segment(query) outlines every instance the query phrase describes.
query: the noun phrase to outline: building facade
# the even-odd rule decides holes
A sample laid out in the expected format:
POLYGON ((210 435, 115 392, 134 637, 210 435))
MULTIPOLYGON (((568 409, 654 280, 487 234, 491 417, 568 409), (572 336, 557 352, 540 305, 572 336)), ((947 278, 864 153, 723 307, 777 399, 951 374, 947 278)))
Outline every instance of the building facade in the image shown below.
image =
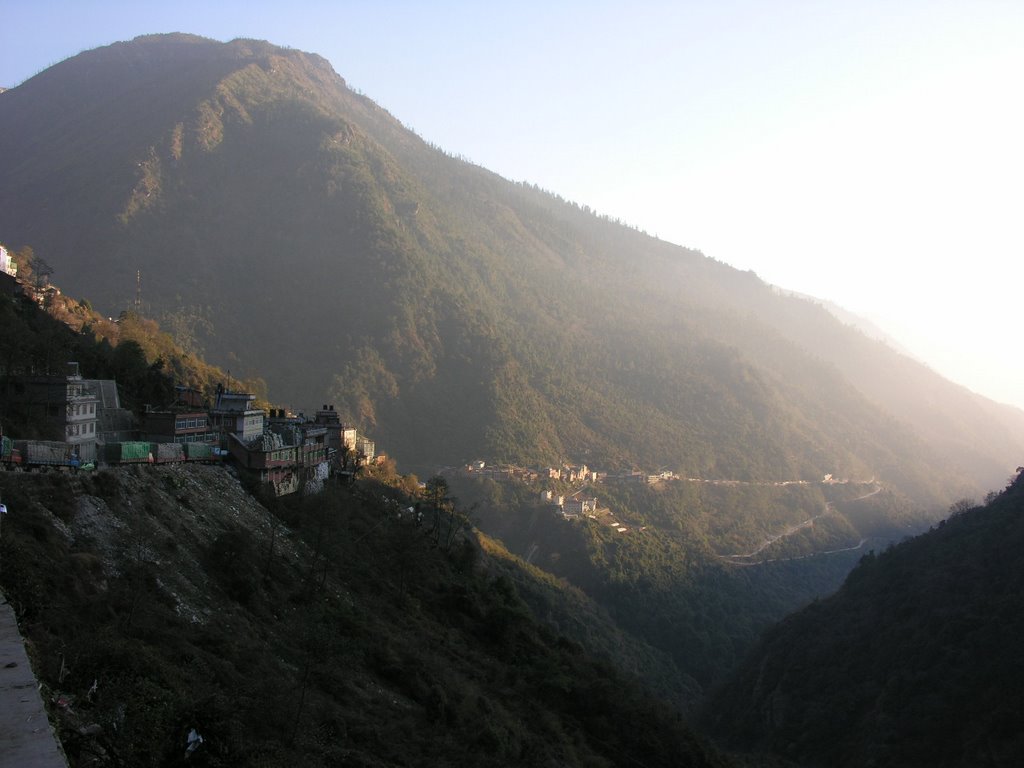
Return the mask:
POLYGON ((255 395, 248 393, 235 393, 218 386, 213 407, 209 410, 209 422, 212 432, 216 433, 222 448, 230 449, 228 435, 236 434, 244 444, 260 436, 264 429, 265 412, 255 407, 255 395))
POLYGON ((24 376, 12 377, 8 383, 7 396, 10 404, 45 425, 46 433, 43 438, 62 441, 71 446, 71 453, 85 462, 92 462, 96 460, 98 398, 92 385, 81 377, 78 362, 68 362, 65 376, 24 376))

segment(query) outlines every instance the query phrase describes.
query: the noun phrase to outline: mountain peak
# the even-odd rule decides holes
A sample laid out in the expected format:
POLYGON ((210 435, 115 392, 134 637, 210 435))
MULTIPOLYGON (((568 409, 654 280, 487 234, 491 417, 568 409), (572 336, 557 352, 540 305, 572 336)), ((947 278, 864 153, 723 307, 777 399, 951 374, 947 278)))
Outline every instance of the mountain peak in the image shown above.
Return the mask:
MULTIPOLYGON (((1024 447, 994 415, 950 393, 941 403, 915 405, 912 420, 894 419, 892 405, 913 400, 890 396, 901 383, 886 377, 894 357, 814 306, 779 295, 755 276, 630 229, 528 185, 515 184, 429 146, 370 100, 351 91, 323 58, 257 40, 218 41, 177 33, 146 36, 75 56, 4 95, 1 103, 0 233, 14 245, 30 244, 53 265, 68 289, 112 313, 130 303, 141 271, 152 315, 201 317, 203 344, 214 361, 244 376, 265 375, 274 399, 300 408, 334 399, 353 422, 373 429, 409 463, 456 463, 475 455, 528 462, 596 458, 611 467, 668 467, 688 474, 742 480, 814 479, 830 473, 886 479, 917 498, 943 501, 1003 477, 1024 447), (970 426, 949 417, 973 409, 970 426)), ((902 377, 924 382, 928 374, 900 368, 902 377)))

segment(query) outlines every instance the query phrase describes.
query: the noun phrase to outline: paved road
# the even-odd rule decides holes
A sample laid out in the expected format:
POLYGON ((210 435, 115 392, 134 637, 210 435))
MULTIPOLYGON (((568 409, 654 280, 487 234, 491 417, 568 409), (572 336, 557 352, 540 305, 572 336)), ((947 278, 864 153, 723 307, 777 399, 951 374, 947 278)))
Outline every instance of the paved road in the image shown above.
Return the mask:
POLYGON ((0 592, 0 768, 67 768, 67 762, 49 723, 38 688, 38 683, 29 663, 12 608, 0 592))
MULTIPOLYGON (((719 559, 731 562, 738 565, 757 564, 764 562, 776 562, 802 559, 813 555, 808 555, 791 558, 779 558, 751 563, 739 562, 755 557, 769 546, 802 530, 812 526, 816 520, 835 512, 834 502, 826 502, 824 511, 804 521, 790 526, 780 533, 767 538, 755 549, 748 553, 728 555, 718 555, 719 559)), ((874 490, 843 503, 855 502, 874 496, 882 490, 882 486, 878 485, 874 490)), ((855 547, 827 551, 816 554, 830 554, 858 549, 868 540, 863 538, 860 543, 855 547)))

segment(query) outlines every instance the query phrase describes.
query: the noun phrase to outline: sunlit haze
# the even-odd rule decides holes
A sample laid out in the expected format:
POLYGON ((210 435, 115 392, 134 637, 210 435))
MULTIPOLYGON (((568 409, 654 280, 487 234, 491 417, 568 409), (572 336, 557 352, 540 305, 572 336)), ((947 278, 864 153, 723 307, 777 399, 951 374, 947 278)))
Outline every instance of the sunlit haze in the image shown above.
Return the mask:
POLYGON ((497 9, 481 3, 209 2, 6 2, 0 5, 0 86, 12 87, 69 55, 142 34, 181 31, 223 40, 246 36, 323 55, 343 78, 430 142, 514 180, 528 181, 669 241, 694 248, 781 287, 827 299, 874 321, 908 350, 941 373, 991 398, 1024 407, 1024 355, 1018 354, 1020 288, 1024 283, 1024 108, 1019 81, 1024 68, 1024 2, 812 2, 516 3, 497 9))

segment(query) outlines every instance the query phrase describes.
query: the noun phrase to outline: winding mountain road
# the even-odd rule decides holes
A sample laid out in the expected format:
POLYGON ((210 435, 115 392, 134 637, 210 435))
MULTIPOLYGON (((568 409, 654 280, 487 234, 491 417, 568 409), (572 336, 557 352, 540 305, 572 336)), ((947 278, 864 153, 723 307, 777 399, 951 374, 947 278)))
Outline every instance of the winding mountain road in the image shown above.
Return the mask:
MULTIPOLYGON (((857 546, 840 549, 818 552, 791 558, 778 558, 753 562, 742 562, 757 556, 768 547, 800 531, 813 526, 816 521, 826 516, 836 512, 833 502, 827 502, 823 511, 801 522, 789 526, 780 533, 766 538, 759 546, 750 552, 730 555, 718 555, 718 559, 737 565, 758 565, 763 563, 796 560, 803 559, 820 554, 831 554, 859 549, 868 540, 863 538, 857 546)), ((883 489, 879 485, 869 492, 844 503, 859 501, 874 496, 883 489)))

